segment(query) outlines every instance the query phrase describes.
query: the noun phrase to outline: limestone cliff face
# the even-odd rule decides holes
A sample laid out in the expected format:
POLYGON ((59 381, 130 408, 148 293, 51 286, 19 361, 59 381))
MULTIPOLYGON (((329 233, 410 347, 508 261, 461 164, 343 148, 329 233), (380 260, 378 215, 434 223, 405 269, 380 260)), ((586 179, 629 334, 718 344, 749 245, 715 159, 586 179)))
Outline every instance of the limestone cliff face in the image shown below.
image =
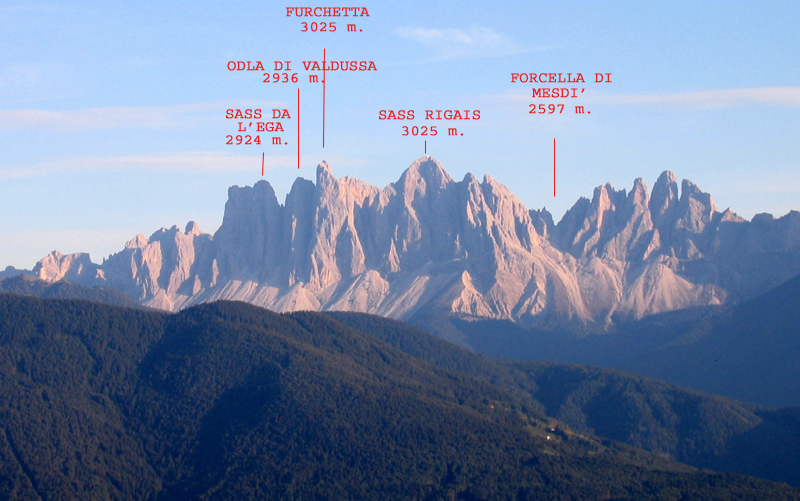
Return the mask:
POLYGON ((644 181, 637 178, 630 193, 608 185, 597 187, 591 200, 581 198, 556 225, 547 210, 528 210, 507 188, 486 175, 481 182, 469 173, 462 181, 453 180, 434 158, 424 157, 414 162, 393 185, 380 189, 351 178, 336 179, 327 163, 318 165, 315 182, 297 179, 282 205, 266 180, 249 187, 231 187, 222 225, 213 236, 201 232, 196 224, 159 230, 148 238, 138 234, 119 252, 97 266, 85 254, 65 255, 53 252, 38 263, 33 273, 51 282, 64 278, 82 283, 113 287, 135 297, 145 305, 173 311, 196 303, 220 299, 238 299, 277 310, 347 310, 407 319, 421 310, 438 309, 465 316, 509 319, 529 323, 566 321, 602 325, 619 318, 638 317, 667 310, 744 299, 800 272, 800 213, 793 212, 777 220, 765 214, 746 222, 729 210, 719 213, 710 196, 685 179, 679 189, 674 173, 661 174, 650 194, 644 181))
POLYGON ((88 254, 84 253, 69 254, 65 255, 57 251, 53 251, 38 262, 32 271, 32 275, 40 279, 54 282, 61 280, 81 281, 101 278, 102 274, 96 264, 92 263, 88 254))

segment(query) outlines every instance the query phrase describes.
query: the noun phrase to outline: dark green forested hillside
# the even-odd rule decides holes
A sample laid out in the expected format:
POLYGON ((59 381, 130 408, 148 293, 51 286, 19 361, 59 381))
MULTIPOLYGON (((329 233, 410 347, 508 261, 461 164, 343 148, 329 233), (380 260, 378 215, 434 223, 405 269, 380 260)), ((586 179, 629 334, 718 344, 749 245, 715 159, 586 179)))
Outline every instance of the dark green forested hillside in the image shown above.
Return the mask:
POLYGON ((0 454, 0 499, 77 499, 92 496, 98 499, 145 498, 160 481, 149 465, 140 438, 130 430, 119 400, 134 394, 138 381, 137 368, 154 343, 164 336, 166 315, 100 305, 86 301, 64 300, 44 300, 11 295, 0 295, 0 454))
POLYGON ((375 336, 417 357, 439 366, 465 373, 499 386, 519 396, 532 398, 532 405, 575 430, 616 440, 654 452, 666 454, 680 461, 699 467, 746 473, 800 486, 800 413, 791 409, 775 411, 620 371, 550 362, 506 362, 468 351, 401 322, 359 313, 329 312, 333 318, 375 336))
MULTIPOLYGON (((173 315, 119 308, 72 300, 49 300, 0 294, 0 499, 655 499, 800 498, 798 490, 750 477, 699 471, 653 454, 562 426, 552 433, 553 422, 543 412, 547 405, 536 402, 532 384, 507 387, 509 382, 532 378, 526 371, 513 368, 506 374, 484 357, 472 364, 466 351, 440 352, 438 365, 411 355, 384 340, 386 333, 371 335, 321 314, 303 313, 280 315, 240 303, 217 303, 198 306, 173 315), (491 373, 503 378, 492 385, 491 373)), ((417 343, 394 338, 410 352, 417 343)), ((420 341, 435 345, 437 340, 416 333, 420 341)))

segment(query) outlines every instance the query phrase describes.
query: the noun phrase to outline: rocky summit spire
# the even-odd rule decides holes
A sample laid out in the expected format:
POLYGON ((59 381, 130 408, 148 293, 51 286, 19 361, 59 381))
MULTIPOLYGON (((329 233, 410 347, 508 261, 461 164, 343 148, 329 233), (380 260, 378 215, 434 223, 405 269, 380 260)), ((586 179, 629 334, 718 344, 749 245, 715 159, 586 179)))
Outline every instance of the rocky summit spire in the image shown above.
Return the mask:
POLYGON ((647 190, 647 186, 643 178, 635 178, 633 188, 628 195, 630 204, 633 205, 638 205, 647 208, 649 207, 649 198, 647 190))
POLYGON ((663 221, 671 218, 678 201, 678 189, 676 177, 671 171, 664 171, 659 177, 655 184, 650 198, 649 207, 653 221, 656 226, 660 226, 663 221))
POLYGON ((428 189, 437 190, 443 189, 449 184, 454 181, 437 160, 430 156, 424 156, 413 162, 404 172, 401 176, 399 181, 395 185, 402 191, 406 193, 414 193, 425 194, 428 189))

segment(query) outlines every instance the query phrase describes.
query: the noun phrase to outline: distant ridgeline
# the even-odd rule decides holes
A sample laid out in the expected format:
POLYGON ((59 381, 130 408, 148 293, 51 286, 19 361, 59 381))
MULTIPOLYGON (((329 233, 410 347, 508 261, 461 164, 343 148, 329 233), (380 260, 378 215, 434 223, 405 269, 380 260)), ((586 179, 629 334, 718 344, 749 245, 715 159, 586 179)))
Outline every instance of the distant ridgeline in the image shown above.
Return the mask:
POLYGON ((11 293, 44 298, 81 299, 116 306, 143 308, 140 304, 129 296, 115 290, 101 287, 86 287, 63 280, 55 282, 49 282, 38 279, 28 274, 12 274, 5 279, 0 274, 0 293, 11 293))
POLYGON ((604 330, 613 324, 651 314, 690 307, 738 302, 764 292, 800 272, 800 213, 794 211, 778 219, 763 213, 746 222, 729 209, 719 213, 710 196, 686 179, 679 190, 675 175, 664 171, 650 193, 642 179, 636 180, 630 193, 608 185, 597 187, 591 200, 582 197, 556 225, 547 210, 528 210, 507 188, 486 175, 481 182, 469 173, 460 181, 453 180, 434 158, 424 157, 414 162, 396 182, 382 189, 351 178, 335 178, 325 162, 317 166, 316 183, 298 178, 281 206, 266 180, 249 187, 230 187, 222 225, 214 235, 204 233, 192 222, 182 231, 176 226, 131 239, 123 250, 95 265, 86 254, 51 253, 37 264, 32 274, 47 281, 65 280, 120 290, 146 306, 171 311, 218 299, 237 299, 278 311, 323 310, 368 312, 402 320, 436 311, 465 318, 504 319, 532 326, 568 325, 586 330, 604 330))
POLYGON ((100 305, 83 300, 45 299, 0 293, 0 499, 361 499, 800 499, 800 489, 748 476, 701 471, 671 459, 800 484, 797 446, 800 417, 796 411, 771 411, 623 373, 565 365, 501 362, 477 355, 393 320, 360 314, 304 312, 280 315, 239 302, 218 302, 196 306, 174 314, 100 305))
POLYGON ((764 294, 738 304, 727 306, 708 306, 654 315, 621 325, 611 332, 600 335, 577 337, 497 320, 466 321, 450 318, 420 318, 415 321, 428 329, 435 330, 490 356, 518 360, 543 360, 567 362, 620 369, 770 407, 800 406, 800 275, 764 294))

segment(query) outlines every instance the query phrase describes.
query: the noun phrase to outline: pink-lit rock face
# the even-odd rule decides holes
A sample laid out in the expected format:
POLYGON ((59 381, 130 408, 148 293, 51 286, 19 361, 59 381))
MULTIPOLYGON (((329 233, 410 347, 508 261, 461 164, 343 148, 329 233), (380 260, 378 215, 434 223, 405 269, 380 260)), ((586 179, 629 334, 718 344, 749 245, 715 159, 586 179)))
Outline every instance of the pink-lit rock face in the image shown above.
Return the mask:
POLYGON ((84 254, 63 255, 55 251, 40 261, 33 272, 45 281, 69 280, 119 289, 148 306, 174 311, 196 303, 220 299, 241 300, 280 311, 309 310, 350 310, 406 319, 422 309, 432 308, 469 317, 499 318, 530 323, 553 320, 605 325, 617 318, 637 318, 657 312, 745 299, 800 273, 800 214, 793 212, 779 219, 763 214, 747 222, 731 211, 717 212, 711 196, 686 179, 679 190, 675 174, 664 171, 649 194, 644 180, 636 179, 630 193, 607 184, 597 188, 591 200, 582 197, 556 225, 547 210, 528 210, 508 189, 487 175, 481 183, 471 174, 455 182, 436 160, 426 156, 415 161, 396 182, 381 189, 351 178, 336 179, 327 163, 319 164, 315 182, 297 179, 282 205, 266 180, 249 187, 231 187, 222 225, 214 235, 204 233, 191 221, 183 232, 176 226, 129 240, 124 249, 97 266, 84 254))

